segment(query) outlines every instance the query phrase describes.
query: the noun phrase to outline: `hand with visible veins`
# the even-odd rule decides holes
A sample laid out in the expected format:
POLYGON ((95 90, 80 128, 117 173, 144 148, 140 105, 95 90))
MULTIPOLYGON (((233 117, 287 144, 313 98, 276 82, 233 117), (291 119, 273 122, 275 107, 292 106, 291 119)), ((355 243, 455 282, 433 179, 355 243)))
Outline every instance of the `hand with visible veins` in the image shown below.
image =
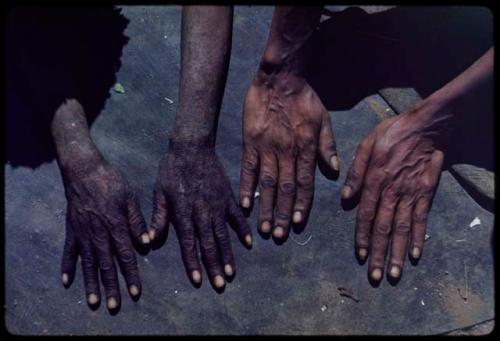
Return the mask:
POLYGON ((307 67, 307 41, 319 22, 322 7, 276 7, 266 48, 262 58, 258 72, 249 89, 245 100, 243 116, 243 149, 240 180, 240 205, 245 208, 252 208, 254 193, 258 183, 260 190, 259 230, 265 234, 271 232, 276 239, 283 241, 288 236, 291 223, 304 225, 309 215, 313 199, 316 162, 327 177, 338 175, 339 163, 329 115, 318 96, 305 80, 304 72, 307 67))
POLYGON ((318 157, 324 164, 329 165, 333 171, 338 172, 339 164, 329 114, 314 91, 302 78, 290 73, 268 76, 262 70, 249 88, 245 102, 243 117, 243 137, 244 141, 240 182, 240 202, 243 207, 250 208, 258 182, 260 189, 259 229, 264 233, 270 233, 273 225, 273 237, 281 239, 286 238, 289 232, 291 222, 298 224, 307 220, 313 199, 315 170, 318 157))
POLYGON ((188 277, 192 280, 195 285, 200 285, 202 280, 200 262, 198 257, 197 240, 199 244, 201 257, 211 281, 215 288, 220 289, 225 286, 224 277, 233 278, 235 271, 235 265, 230 238, 226 225, 226 221, 235 229, 241 242, 249 248, 252 244, 251 232, 244 216, 237 204, 231 189, 230 183, 217 157, 213 146, 205 141, 179 140, 171 137, 169 150, 161 162, 154 194, 154 210, 150 233, 150 237, 153 241, 161 235, 166 236, 169 220, 173 224, 181 247, 182 257, 188 277))
POLYGON ((61 266, 63 284, 69 288, 74 278, 77 260, 80 255, 88 305, 93 309, 97 309, 101 302, 100 281, 104 286, 108 309, 112 312, 117 312, 121 304, 121 299, 117 271, 115 264, 115 257, 126 282, 131 299, 138 300, 141 292, 141 283, 133 244, 145 250, 149 247, 149 238, 138 200, 132 192, 123 176, 105 160, 91 141, 83 109, 76 100, 68 100, 60 106, 54 116, 51 127, 56 145, 59 166, 63 177, 67 202, 66 225, 66 237, 61 266))
POLYGON ((359 145, 341 192, 342 199, 351 199, 357 194, 361 194, 357 212, 355 245, 358 257, 362 262, 369 256, 368 274, 370 279, 376 282, 381 280, 384 272, 386 252, 389 248, 390 253, 387 270, 390 279, 396 280, 400 279, 407 250, 412 258, 417 259, 421 257, 424 244, 428 213, 430 209, 433 196, 437 186, 443 162, 445 148, 450 129, 460 114, 461 103, 469 93, 491 77, 493 69, 493 47, 469 68, 449 83, 408 111, 400 115, 381 122, 359 145))

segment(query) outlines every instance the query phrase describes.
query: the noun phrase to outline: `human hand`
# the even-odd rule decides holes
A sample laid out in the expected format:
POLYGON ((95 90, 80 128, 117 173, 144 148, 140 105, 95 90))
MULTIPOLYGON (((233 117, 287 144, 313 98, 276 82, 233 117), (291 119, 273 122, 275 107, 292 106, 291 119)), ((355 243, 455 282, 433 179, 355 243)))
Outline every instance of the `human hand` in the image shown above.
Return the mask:
POLYGON ((421 258, 424 243, 427 219, 434 193, 437 186, 443 162, 443 142, 445 138, 445 125, 449 109, 432 101, 427 100, 420 103, 409 111, 384 121, 374 128, 370 133, 359 145, 341 191, 342 199, 349 199, 360 193, 360 200, 357 212, 356 229, 356 254, 362 262, 369 256, 368 274, 372 281, 379 282, 383 276, 386 253, 391 239, 389 260, 387 266, 387 271, 392 280, 398 280, 401 275, 407 250, 409 248, 411 257, 417 259, 421 258))
POLYGON ((124 177, 99 155, 95 153, 81 157, 75 153, 71 160, 65 160, 61 169, 63 176, 67 201, 66 228, 66 240, 62 260, 62 280, 66 288, 70 286, 74 278, 77 259, 80 255, 88 304, 93 309, 97 309, 101 299, 98 270, 100 270, 100 279, 104 287, 108 308, 112 313, 118 311, 121 304, 119 284, 114 258, 116 258, 126 282, 130 296, 134 300, 140 299, 141 283, 134 247, 147 251, 150 242, 145 223, 138 200, 131 191, 124 177))
POLYGON ((235 272, 235 264, 229 235, 226 225, 226 221, 234 228, 241 242, 249 248, 252 244, 251 232, 244 216, 237 204, 233 195, 229 181, 215 153, 214 147, 210 143, 198 141, 192 139, 184 140, 171 138, 168 152, 161 162, 154 193, 154 208, 149 238, 155 242, 166 238, 169 221, 173 224, 180 243, 183 261, 188 276, 194 285, 199 286, 202 281, 201 268, 196 243, 197 239, 201 250, 201 257, 213 286, 218 290, 223 289, 226 282, 224 278, 229 279, 233 277, 235 272))
POLYGON ((246 97, 243 116, 243 149, 240 180, 240 205, 245 208, 252 207, 255 190, 258 182, 260 190, 259 230, 264 233, 272 232, 274 237, 283 240, 288 236, 291 220, 296 224, 304 224, 309 216, 314 192, 314 181, 317 158, 321 169, 325 175, 331 178, 339 174, 339 161, 329 115, 318 96, 302 77, 289 73, 268 75, 262 68, 250 87, 246 97))

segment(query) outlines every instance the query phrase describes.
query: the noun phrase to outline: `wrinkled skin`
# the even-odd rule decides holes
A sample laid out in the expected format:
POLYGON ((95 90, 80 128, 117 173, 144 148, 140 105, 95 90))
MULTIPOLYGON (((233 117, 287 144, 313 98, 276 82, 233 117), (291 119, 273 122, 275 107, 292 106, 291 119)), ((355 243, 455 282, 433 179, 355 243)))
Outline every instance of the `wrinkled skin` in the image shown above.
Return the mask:
POLYGON ((116 258, 127 285, 131 297, 135 300, 139 298, 141 291, 141 283, 133 244, 147 248, 149 241, 145 222, 137 199, 130 189, 126 181, 121 174, 112 167, 100 156, 79 160, 75 154, 71 169, 62 167, 67 203, 66 239, 62 262, 63 283, 67 286, 71 285, 75 274, 75 269, 78 256, 80 255, 88 303, 91 308, 98 308, 101 298, 99 279, 104 286, 108 309, 112 311, 119 309, 121 301, 117 271, 115 263, 116 258))
POLYGON ((342 199, 348 199, 360 193, 360 200, 357 212, 355 244, 358 258, 363 262, 369 254, 368 274, 373 281, 379 281, 383 275, 386 252, 390 250, 387 271, 391 279, 399 279, 408 250, 413 259, 421 258, 425 237, 427 218, 433 196, 438 183, 444 157, 442 143, 446 138, 444 123, 449 113, 430 102, 424 101, 406 113, 381 122, 359 145, 342 190, 342 199))
POLYGON ((171 138, 169 150, 161 161, 154 193, 154 208, 150 233, 150 238, 155 241, 165 239, 169 222, 173 224, 181 247, 182 257, 188 277, 195 286, 201 285, 202 277, 197 245, 198 240, 202 260, 212 284, 217 289, 222 289, 225 285, 224 276, 227 280, 234 276, 235 264, 229 235, 226 225, 226 221, 234 228, 241 242, 250 247, 252 243, 251 232, 244 216, 237 204, 233 195, 229 181, 215 153, 214 147, 209 143, 192 140, 176 141, 171 138))
POLYGON ((251 85, 245 100, 243 118, 243 136, 244 140, 240 181, 240 204, 245 208, 251 208, 256 187, 259 183, 260 193, 259 228, 262 233, 269 233, 273 227, 273 237, 283 240, 288 236, 293 214, 293 223, 300 224, 306 221, 310 211, 314 192, 314 179, 318 153, 321 162, 334 173, 338 174, 339 164, 329 114, 314 91, 301 77, 288 73, 267 75, 264 71, 260 71, 251 85))

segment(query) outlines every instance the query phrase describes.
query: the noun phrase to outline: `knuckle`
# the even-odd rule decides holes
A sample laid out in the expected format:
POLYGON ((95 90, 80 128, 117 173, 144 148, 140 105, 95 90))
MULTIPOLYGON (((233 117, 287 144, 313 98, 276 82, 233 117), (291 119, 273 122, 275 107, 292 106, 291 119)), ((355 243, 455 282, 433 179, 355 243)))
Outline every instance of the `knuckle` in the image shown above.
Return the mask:
POLYGON ((312 188, 314 185, 314 176, 310 174, 301 174, 297 179, 298 184, 300 188, 308 190, 312 189, 312 188))
POLYGON ((402 235, 408 235, 410 231, 411 228, 409 223, 401 221, 402 222, 396 222, 395 229, 395 233, 402 235))
POLYGON ((391 228, 390 224, 382 223, 378 223, 380 224, 376 224, 374 228, 374 233, 376 234, 383 235, 385 236, 390 234, 391 228))
POLYGON ((358 220, 361 221, 371 222, 374 219, 375 213, 374 209, 370 208, 361 208, 359 209, 358 210, 358 220))
POLYGON ((107 257, 101 257, 99 260, 99 268, 103 271, 108 272, 112 270, 114 265, 113 260, 107 257))
POLYGON ((278 211, 275 215, 276 220, 282 222, 288 222, 290 219, 290 214, 287 212, 283 212, 278 211))
POLYGON ((415 212, 413 215, 413 221, 416 223, 421 224, 425 224, 427 220, 428 215, 427 212, 415 212))
POLYGON ((256 172, 257 168, 257 163, 252 160, 247 160, 249 159, 242 161, 242 170, 249 173, 253 173, 256 172))
POLYGON ((296 186, 294 182, 290 181, 283 181, 285 182, 280 182, 279 186, 279 190, 281 193, 282 194, 287 196, 291 196, 295 194, 296 186))
POLYGON ((118 256, 122 262, 126 263, 127 264, 131 264, 135 263, 135 255, 133 251, 127 248, 123 248, 119 250, 118 251, 118 256))
POLYGON ((260 180, 260 185, 262 188, 269 189, 275 189, 276 187, 276 180, 273 176, 269 175, 263 175, 260 180))

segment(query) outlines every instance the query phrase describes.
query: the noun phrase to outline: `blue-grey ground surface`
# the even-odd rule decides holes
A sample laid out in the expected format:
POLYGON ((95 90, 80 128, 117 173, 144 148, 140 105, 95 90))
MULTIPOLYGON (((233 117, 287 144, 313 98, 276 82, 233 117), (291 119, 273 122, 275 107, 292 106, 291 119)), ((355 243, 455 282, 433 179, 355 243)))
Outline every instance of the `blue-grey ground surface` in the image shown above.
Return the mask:
MULTIPOLYGON (((402 280, 394 287, 384 280, 378 288, 372 287, 367 280, 366 265, 358 265, 353 253, 355 210, 345 211, 340 205, 339 190, 358 142, 391 110, 380 96, 374 95, 361 101, 350 110, 330 112, 343 169, 338 182, 328 181, 317 171, 315 201, 307 228, 280 246, 255 234, 253 250, 247 250, 231 235, 236 259, 237 275, 222 294, 216 293, 206 280, 200 289, 194 288, 186 277, 176 236, 171 232, 164 247, 138 259, 143 283, 143 293, 139 302, 132 302, 122 286, 122 308, 117 315, 111 316, 103 306, 94 313, 87 307, 80 268, 71 289, 63 289, 60 277, 60 259, 64 241, 65 201, 63 184, 55 160, 34 169, 6 165, 5 312, 7 329, 13 334, 437 334, 468 326, 494 318, 494 290, 492 240, 494 215, 475 203, 448 172, 443 172, 429 219, 424 254, 417 267, 406 262, 402 280), (359 303, 339 295, 337 287, 350 288, 359 299, 359 303), (481 225, 469 227, 470 222, 478 216, 481 225)), ((122 12, 130 21, 124 33, 131 39, 124 48, 117 80, 126 90, 125 94, 112 93, 104 109, 92 127, 92 137, 104 156, 125 175, 140 199, 147 221, 152 211, 152 190, 159 160, 167 148, 167 138, 178 104, 178 82, 180 63, 180 6, 160 7, 124 7, 122 12)), ((241 111, 246 89, 254 74, 265 43, 272 14, 272 7, 241 7, 235 8, 232 54, 218 132, 217 149, 236 195, 238 188, 241 142, 241 111)), ((258 205, 248 220, 255 233, 258 205)))

